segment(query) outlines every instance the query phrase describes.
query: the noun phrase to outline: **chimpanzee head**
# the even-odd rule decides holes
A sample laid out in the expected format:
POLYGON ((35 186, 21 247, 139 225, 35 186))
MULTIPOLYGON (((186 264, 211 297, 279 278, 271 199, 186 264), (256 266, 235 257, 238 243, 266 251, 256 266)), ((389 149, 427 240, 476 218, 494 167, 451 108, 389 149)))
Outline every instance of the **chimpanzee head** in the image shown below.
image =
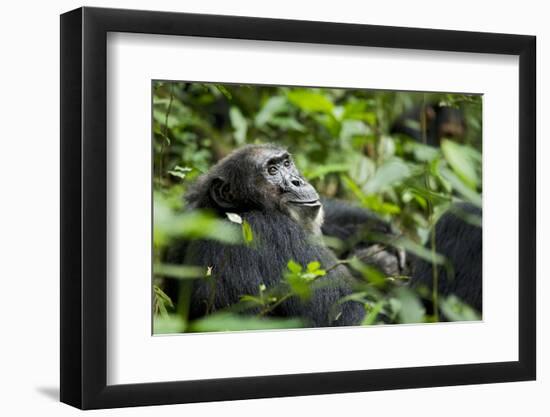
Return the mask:
POLYGON ((284 149, 273 145, 249 145, 232 152, 199 178, 187 195, 187 199, 193 208, 204 208, 213 209, 220 213, 227 212, 242 213, 253 210, 259 210, 265 212, 279 211, 289 216, 303 226, 307 231, 318 233, 322 222, 322 208, 319 196, 314 187, 306 181, 297 169, 290 154, 284 149))

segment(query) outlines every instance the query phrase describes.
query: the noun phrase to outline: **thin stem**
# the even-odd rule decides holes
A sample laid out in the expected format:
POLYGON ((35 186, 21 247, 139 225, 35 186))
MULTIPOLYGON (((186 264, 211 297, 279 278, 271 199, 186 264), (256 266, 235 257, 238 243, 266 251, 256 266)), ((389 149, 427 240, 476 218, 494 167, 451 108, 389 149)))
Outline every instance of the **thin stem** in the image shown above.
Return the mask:
MULTIPOLYGON (((432 300, 434 312, 434 318, 437 323, 439 320, 438 291, 439 271, 436 262, 436 232, 434 214, 434 209, 432 199, 428 198, 427 202, 430 225, 430 245, 432 260, 432 300)), ((426 102, 426 95, 423 93, 423 98, 421 116, 421 126, 422 140, 424 144, 427 144, 427 125, 426 102)), ((431 191, 428 169, 426 170, 425 177, 425 185, 427 189, 431 191)))
POLYGON ((432 213, 430 216, 430 222, 432 225, 430 233, 431 246, 432 262, 432 300, 434 307, 434 318, 437 323, 439 320, 438 292, 439 270, 435 262, 436 254, 436 230, 432 213))
POLYGON ((267 314, 272 311, 282 303, 294 295, 292 292, 287 294, 282 297, 276 302, 275 303, 268 306, 258 314, 261 316, 263 316, 267 314))
POLYGON ((164 139, 161 144, 160 156, 159 161, 159 170, 158 177, 162 180, 163 174, 164 151, 166 145, 169 141, 168 134, 168 120, 171 109, 174 96, 173 91, 173 83, 170 83, 170 95, 169 102, 165 116, 164 126, 163 139, 164 139))

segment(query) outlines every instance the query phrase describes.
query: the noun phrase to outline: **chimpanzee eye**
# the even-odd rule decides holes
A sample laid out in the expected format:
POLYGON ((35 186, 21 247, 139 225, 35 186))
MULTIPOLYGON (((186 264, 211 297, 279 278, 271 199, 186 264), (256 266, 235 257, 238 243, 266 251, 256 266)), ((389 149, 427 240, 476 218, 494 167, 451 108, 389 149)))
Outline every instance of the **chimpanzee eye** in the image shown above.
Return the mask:
POLYGON ((270 166, 268 169, 268 173, 271 175, 275 175, 278 171, 277 167, 275 166, 270 166))
POLYGON ((285 167, 289 167, 291 164, 289 160, 288 159, 284 161, 284 165, 285 167))

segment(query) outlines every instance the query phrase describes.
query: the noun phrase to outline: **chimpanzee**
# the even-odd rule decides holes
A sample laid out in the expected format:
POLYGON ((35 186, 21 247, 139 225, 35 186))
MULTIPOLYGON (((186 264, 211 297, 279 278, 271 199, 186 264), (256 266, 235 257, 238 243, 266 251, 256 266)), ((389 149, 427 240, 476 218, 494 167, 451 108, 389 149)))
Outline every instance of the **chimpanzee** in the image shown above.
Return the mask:
POLYGON ((305 268, 308 263, 317 261, 328 272, 326 276, 316 279, 317 287, 309 300, 304 301, 297 297, 290 298, 280 304, 272 314, 279 316, 299 316, 308 320, 310 325, 316 327, 360 324, 364 314, 364 306, 354 301, 338 302, 352 291, 352 278, 345 266, 339 264, 334 254, 319 242, 323 220, 323 208, 317 191, 300 175, 287 151, 271 145, 243 146, 220 161, 206 174, 200 177, 192 187, 186 197, 191 209, 211 209, 223 218, 228 213, 235 213, 250 225, 253 232, 253 245, 226 245, 219 242, 199 240, 190 242, 187 248, 185 263, 208 267, 213 279, 195 279, 191 302, 190 317, 194 318, 235 304, 243 294, 257 294, 260 286, 273 287, 280 283, 288 262, 292 260, 305 268))
POLYGON ((461 109, 447 106, 443 106, 435 103, 415 106, 404 113, 394 122, 391 128, 391 134, 405 134, 419 142, 435 147, 439 147, 442 139, 447 138, 462 141, 466 133, 466 123, 464 115, 461 109), (425 128, 425 137, 423 132, 425 128))
MULTIPOLYGON (((318 261, 328 274, 318 279, 312 297, 306 301, 294 296, 285 300, 268 314, 284 317, 299 316, 306 319, 312 327, 356 325, 360 324, 365 313, 363 305, 352 300, 341 302, 342 298, 352 293, 353 277, 345 265, 339 264, 335 254, 320 242, 321 234, 337 237, 352 244, 346 255, 353 254, 377 266, 389 275, 400 272, 404 267, 403 253, 389 249, 380 244, 360 238, 364 229, 386 234, 392 233, 390 226, 366 210, 335 200, 321 200, 316 190, 300 175, 287 151, 273 145, 248 145, 233 152, 221 160, 207 173, 200 176, 190 189, 186 197, 189 209, 209 209, 223 219, 231 212, 250 225, 254 241, 249 245, 230 245, 210 240, 195 240, 187 243, 184 250, 174 251, 167 261, 202 266, 211 277, 194 280, 189 313, 191 319, 232 306, 245 294, 257 294, 260 287, 273 288, 280 284, 289 261, 293 260, 304 268, 311 262, 318 261)), ((461 225, 448 226, 445 217, 436 231, 444 252, 447 244, 452 246, 447 256, 464 262, 464 269, 467 273, 472 264, 478 261, 481 269, 480 258, 463 259, 470 241, 468 235, 462 243, 458 240, 463 230, 461 225)), ((461 289, 460 273, 455 284, 446 284, 440 288, 445 292, 455 292, 467 302, 474 302, 477 295, 475 276, 465 281, 472 291, 461 289)), ((413 278, 413 286, 419 283, 426 284, 427 269, 419 266, 413 278)))
MULTIPOLYGON (((443 266, 437 268, 438 293, 445 296, 453 294, 480 312, 482 311, 482 228, 465 220, 468 215, 482 216, 481 208, 469 204, 461 203, 454 206, 452 210, 447 211, 437 222, 435 232, 435 246, 437 253, 442 255, 450 261, 453 267, 452 276, 448 276, 449 271, 443 266)), ((431 290, 433 286, 433 267, 432 263, 416 258, 413 264, 413 272, 410 283, 413 288, 425 287, 431 290)))
POLYGON ((406 255, 404 251, 383 245, 370 235, 378 235, 393 236, 395 232, 389 223, 384 221, 370 211, 353 205, 348 202, 334 199, 322 199, 323 208, 325 213, 322 228, 323 235, 338 238, 343 247, 339 254, 340 258, 350 258, 355 256, 360 260, 375 267, 388 276, 403 275, 407 273, 409 269, 406 255))

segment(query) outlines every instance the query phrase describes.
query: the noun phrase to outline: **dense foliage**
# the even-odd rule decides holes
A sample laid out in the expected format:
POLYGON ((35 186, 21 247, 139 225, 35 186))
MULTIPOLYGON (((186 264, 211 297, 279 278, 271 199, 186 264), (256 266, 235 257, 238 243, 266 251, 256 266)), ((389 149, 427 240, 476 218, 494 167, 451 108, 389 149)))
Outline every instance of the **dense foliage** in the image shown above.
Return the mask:
MULTIPOLYGON (((252 244, 254 237, 252 231, 238 219, 219 220, 209 213, 185 211, 183 196, 189 184, 230 151, 247 143, 275 143, 288 148, 301 172, 323 196, 346 199, 373 211, 392 224, 399 236, 389 243, 436 263, 445 263, 437 256, 436 248, 426 249, 425 245, 433 234, 433 225, 453 201, 462 200, 481 206, 481 97, 469 95, 335 89, 204 84, 157 81, 153 83, 154 204, 154 317, 155 333, 300 327, 300 319, 286 320, 237 316, 232 309, 191 323, 186 320, 186 301, 191 280, 204 278, 209 273, 196 267, 163 264, 163 254, 175 238, 220 240, 233 244, 252 244), (439 148, 429 146, 404 135, 390 134, 392 123, 407 109, 429 103, 460 108, 465 118, 467 129, 462 141, 443 140, 439 148), (173 279, 183 280, 182 293, 178 300, 170 300, 162 290, 166 282, 173 279)), ((365 277, 352 297, 365 305, 367 313, 364 324, 376 324, 382 314, 390 323, 437 321, 439 308, 453 320, 469 320, 478 318, 477 313, 454 297, 437 298, 437 294, 416 294, 395 282, 406 281, 408 277, 387 277, 354 259, 342 260, 365 277), (434 296, 438 308, 434 315, 427 315, 419 299, 434 296)), ((289 260, 288 270, 282 280, 288 283, 288 292, 283 297, 307 297, 315 277, 327 273, 313 262, 305 269, 289 260)), ((243 294, 242 303, 257 303, 267 312, 282 300, 271 295, 269 288, 259 288, 257 294, 243 294)), ((337 252, 341 242, 328 239, 326 243, 337 252)), ((465 215, 465 220, 480 225, 480 218, 465 215)))

